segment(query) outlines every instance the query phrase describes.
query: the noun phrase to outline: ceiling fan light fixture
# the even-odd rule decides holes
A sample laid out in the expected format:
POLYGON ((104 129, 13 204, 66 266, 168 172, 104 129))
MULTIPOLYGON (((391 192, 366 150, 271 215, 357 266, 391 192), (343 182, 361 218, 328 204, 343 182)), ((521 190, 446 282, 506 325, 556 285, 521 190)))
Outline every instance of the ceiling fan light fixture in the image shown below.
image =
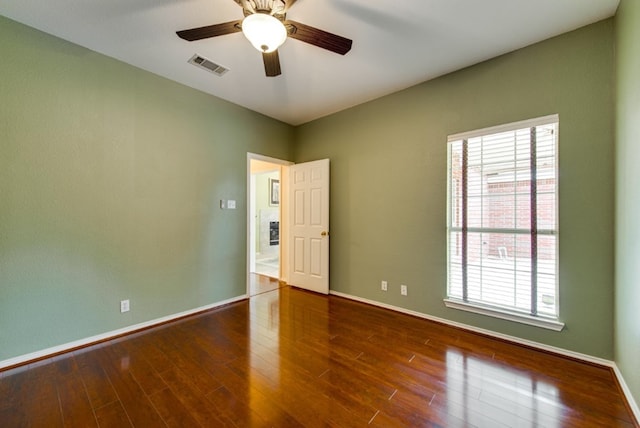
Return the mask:
POLYGON ((269 53, 274 51, 285 42, 287 35, 287 30, 282 22, 270 14, 258 12, 245 17, 242 23, 242 31, 245 36, 258 51, 265 53, 269 53))

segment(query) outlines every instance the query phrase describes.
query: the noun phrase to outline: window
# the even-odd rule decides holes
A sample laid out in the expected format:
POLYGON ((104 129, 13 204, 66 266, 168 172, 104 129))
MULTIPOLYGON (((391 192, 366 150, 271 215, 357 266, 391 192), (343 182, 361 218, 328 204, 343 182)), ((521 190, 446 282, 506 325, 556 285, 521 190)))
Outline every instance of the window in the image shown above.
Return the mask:
POLYGON ((446 306, 476 312, 561 331, 563 324, 558 321, 558 288, 557 167, 558 115, 546 117, 450 136, 448 140, 448 277, 446 306))

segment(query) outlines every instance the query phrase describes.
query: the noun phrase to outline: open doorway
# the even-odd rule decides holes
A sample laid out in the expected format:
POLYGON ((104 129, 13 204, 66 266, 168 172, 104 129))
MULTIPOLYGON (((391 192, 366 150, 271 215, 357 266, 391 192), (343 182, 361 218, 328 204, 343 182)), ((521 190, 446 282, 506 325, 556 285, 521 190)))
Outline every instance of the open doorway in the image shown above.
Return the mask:
POLYGON ((254 197, 253 204, 254 210, 253 227, 254 233, 252 238, 255 262, 252 272, 277 279, 280 277, 280 184, 281 178, 280 165, 273 164, 257 160, 252 160, 251 180, 255 191, 251 192, 254 197))
POLYGON ((254 154, 248 154, 248 265, 247 292, 249 296, 279 288, 283 279, 283 255, 286 254, 283 243, 284 229, 282 225, 283 217, 283 207, 287 202, 282 198, 286 175, 286 167, 290 162, 254 154))

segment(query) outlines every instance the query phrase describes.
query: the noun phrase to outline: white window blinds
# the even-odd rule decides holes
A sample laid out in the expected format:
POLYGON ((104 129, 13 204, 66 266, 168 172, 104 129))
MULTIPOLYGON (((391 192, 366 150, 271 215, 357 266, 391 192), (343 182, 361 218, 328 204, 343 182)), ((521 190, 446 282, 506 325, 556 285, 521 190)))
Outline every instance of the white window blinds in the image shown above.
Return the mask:
POLYGON ((448 298, 538 317, 558 318, 557 255, 557 152, 558 118, 555 115, 449 137, 448 218, 448 298))

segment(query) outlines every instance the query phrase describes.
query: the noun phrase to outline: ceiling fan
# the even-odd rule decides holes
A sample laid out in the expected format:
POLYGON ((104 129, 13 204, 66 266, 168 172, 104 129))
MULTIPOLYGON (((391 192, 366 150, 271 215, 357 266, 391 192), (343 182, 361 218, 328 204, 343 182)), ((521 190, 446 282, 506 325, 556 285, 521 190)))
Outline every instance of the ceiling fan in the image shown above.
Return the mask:
POLYGON ((193 41, 235 33, 242 31, 254 47, 262 53, 266 77, 273 77, 281 74, 280 62, 277 49, 289 37, 293 38, 342 55, 346 54, 351 49, 352 40, 294 21, 286 19, 286 13, 297 0, 234 0, 243 10, 245 19, 179 31, 175 32, 179 37, 188 41, 193 41))

